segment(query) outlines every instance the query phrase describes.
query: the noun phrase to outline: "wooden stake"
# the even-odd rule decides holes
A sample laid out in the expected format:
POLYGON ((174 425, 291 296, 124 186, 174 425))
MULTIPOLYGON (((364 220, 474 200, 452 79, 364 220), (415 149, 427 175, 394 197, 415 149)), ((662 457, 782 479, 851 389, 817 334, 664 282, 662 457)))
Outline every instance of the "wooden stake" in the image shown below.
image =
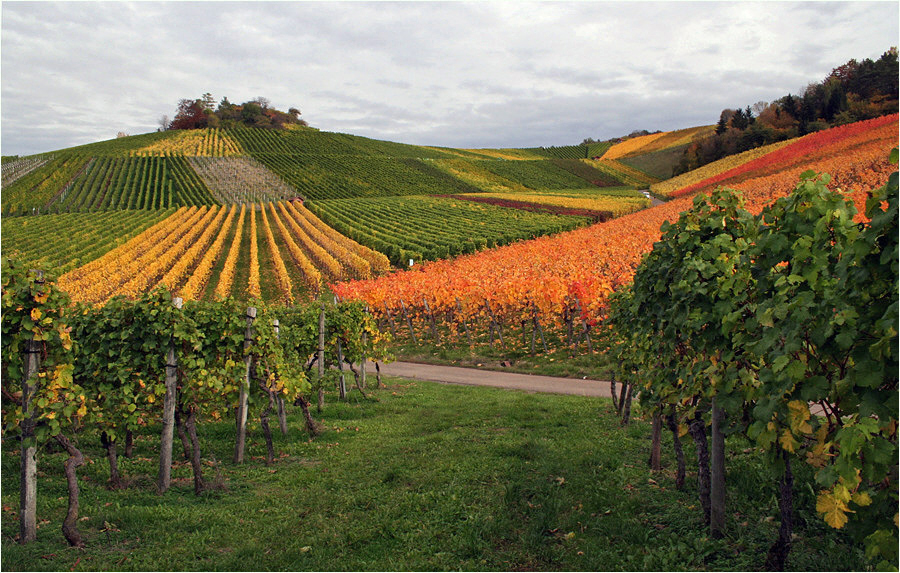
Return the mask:
POLYGON ((339 337, 337 340, 337 353, 339 373, 339 380, 338 384, 339 396, 341 400, 345 400, 347 395, 344 375, 342 345, 339 337))
POLYGON ((384 302, 384 306, 390 329, 393 337, 396 338, 397 336, 396 327, 389 308, 386 302, 384 302))
POLYGON ((248 412, 248 405, 251 373, 252 355, 248 352, 252 345, 254 333, 252 326, 257 314, 257 309, 254 307, 248 307, 246 317, 247 324, 244 342, 245 360, 245 373, 240 392, 238 410, 237 431, 237 435, 234 458, 234 463, 243 463, 244 455, 246 440, 246 427, 248 412))
POLYGON ((325 337, 325 306, 323 302, 320 307, 319 324, 319 335, 317 352, 318 368, 318 377, 319 383, 317 407, 318 412, 321 413, 324 406, 324 389, 322 386, 322 381, 324 377, 325 369, 324 351, 325 337))
MULTIPOLYGON (((36 540, 36 508, 37 486, 36 452, 35 431, 35 419, 36 413, 33 407, 33 398, 37 391, 37 377, 34 383, 30 382, 31 378, 37 374, 40 366, 40 356, 42 345, 40 341, 35 341, 33 337, 26 343, 25 358, 25 369, 22 390, 22 405, 24 418, 21 424, 20 504, 20 543, 24 544, 36 540)), ((42 275, 39 271, 38 280, 41 281, 42 275)))
MULTIPOLYGON (((157 489, 159 493, 164 493, 171 486, 171 472, 175 419, 175 407, 177 400, 177 364, 174 343, 170 343, 167 353, 166 362, 165 395, 164 400, 162 424, 159 468, 157 489)), ((183 300, 176 296, 173 300, 173 305, 178 309, 182 308, 183 300)))
MULTIPOLYGON (((288 430, 286 415, 286 409, 283 394, 279 393, 276 397, 277 414, 278 416, 280 429, 283 435, 287 436, 288 430)), ((280 324, 278 319, 273 319, 273 327, 276 338, 280 338, 280 324)))

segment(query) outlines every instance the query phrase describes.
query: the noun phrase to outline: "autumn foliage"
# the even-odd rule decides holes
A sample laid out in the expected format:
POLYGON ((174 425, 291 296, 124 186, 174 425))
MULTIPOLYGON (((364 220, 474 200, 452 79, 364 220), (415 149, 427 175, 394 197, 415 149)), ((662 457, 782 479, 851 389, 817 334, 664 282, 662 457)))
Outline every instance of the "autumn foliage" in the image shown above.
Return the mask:
POLYGON ((766 205, 790 192, 802 172, 810 169, 831 173, 833 187, 847 190, 857 203, 864 200, 866 193, 882 185, 891 171, 888 155, 897 140, 897 114, 805 136, 787 147, 681 191, 681 197, 664 204, 587 228, 523 242, 451 260, 439 261, 372 280, 339 283, 333 286, 334 293, 343 298, 364 300, 374 309, 399 309, 401 300, 408 306, 426 300, 436 313, 458 309, 457 298, 467 314, 483 314, 487 304, 496 313, 509 318, 527 316, 535 306, 544 316, 559 316, 576 295, 588 320, 601 316, 609 294, 618 286, 629 282, 638 263, 660 237, 660 227, 664 221, 673 221, 692 204, 690 195, 724 185, 742 190, 749 211, 756 214, 766 205))

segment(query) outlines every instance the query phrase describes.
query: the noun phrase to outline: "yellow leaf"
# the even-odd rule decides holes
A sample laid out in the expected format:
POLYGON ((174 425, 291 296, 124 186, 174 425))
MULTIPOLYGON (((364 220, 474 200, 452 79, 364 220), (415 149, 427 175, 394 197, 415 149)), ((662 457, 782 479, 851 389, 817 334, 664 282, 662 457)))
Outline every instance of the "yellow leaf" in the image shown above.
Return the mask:
POLYGON ((32 320, 34 321, 38 321, 42 316, 42 312, 37 308, 33 308, 31 311, 30 315, 32 320))
POLYGON ((823 518, 828 525, 836 529, 840 529, 847 523, 848 519, 846 514, 849 510, 845 503, 832 494, 827 491, 823 491, 817 496, 816 512, 823 514, 823 518))
POLYGON ((855 492, 851 498, 853 502, 862 507, 866 506, 871 505, 872 501, 870 495, 866 492, 855 492))
POLYGON ((87 408, 85 404, 83 404, 78 408, 77 412, 77 416, 81 417, 85 416, 87 413, 87 408))
POLYGON ((785 429, 780 438, 779 441, 783 449, 793 454, 798 443, 794 438, 790 430, 789 429, 785 429))
POLYGON ((834 486, 833 490, 833 494, 835 498, 839 500, 845 504, 851 500, 851 494, 847 487, 843 483, 839 483, 834 486))
POLYGON ((808 404, 800 400, 788 401, 788 417, 791 428, 794 432, 801 433, 811 433, 812 429, 808 421, 811 416, 808 404))

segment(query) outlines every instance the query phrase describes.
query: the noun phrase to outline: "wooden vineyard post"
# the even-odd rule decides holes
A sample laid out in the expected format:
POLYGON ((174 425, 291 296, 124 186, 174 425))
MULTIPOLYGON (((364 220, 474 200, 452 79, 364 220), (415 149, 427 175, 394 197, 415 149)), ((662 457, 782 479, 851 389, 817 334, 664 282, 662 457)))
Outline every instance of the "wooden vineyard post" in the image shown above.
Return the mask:
POLYGON ((618 404, 618 410, 621 415, 624 409, 626 398, 627 392, 630 386, 628 382, 622 380, 622 387, 620 393, 618 404))
POLYGON ((619 412, 618 400, 616 382, 616 376, 614 371, 610 377, 610 392, 613 405, 616 412, 619 412))
POLYGON ((471 336, 465 317, 461 303, 460 298, 456 297, 457 308, 459 312, 460 320, 462 323, 467 339, 467 341, 470 347, 472 346, 472 340, 471 336))
POLYGON ((724 421, 724 412, 718 404, 715 395, 712 399, 710 470, 710 533, 713 538, 720 538, 724 537, 725 519, 725 453, 723 425, 724 421))
MULTIPOLYGON (((172 451, 173 447, 175 420, 175 411, 177 399, 177 365, 174 341, 169 344, 166 359, 165 394, 164 398, 160 452, 158 482, 157 486, 159 494, 167 491, 171 484, 172 451)), ((182 309, 183 300, 176 296, 173 300, 173 305, 178 309, 182 309)))
POLYGON ((422 299, 426 310, 429 314, 432 333, 435 343, 439 343, 440 342, 435 320, 434 315, 424 295, 423 295, 422 299))
POLYGON ((392 336, 395 338, 397 337, 396 327, 389 308, 385 300, 384 305, 385 311, 388 321, 392 336))
POLYGON ((623 411, 622 420, 622 425, 628 425, 630 419, 632 398, 633 396, 633 384, 627 384, 627 394, 625 395, 623 411))
MULTIPOLYGON (((37 480, 35 430, 35 413, 33 400, 37 390, 37 377, 32 385, 29 380, 38 373, 40 365, 41 342, 34 340, 34 336, 26 342, 22 391, 22 406, 24 417, 21 426, 20 518, 20 543, 24 544, 34 541, 36 537, 36 514, 37 480)), ((43 275, 42 271, 37 271, 36 283, 43 283, 43 275)))
MULTIPOLYGON (((366 374, 367 360, 366 351, 368 340, 367 332, 364 328, 361 337, 361 343, 362 349, 360 363, 360 381, 359 386, 363 389, 367 387, 366 374)), ((369 316, 369 307, 365 305, 364 313, 369 316)))
POLYGON ((247 324, 244 342, 244 349, 247 354, 245 358, 245 375, 241 386, 238 409, 238 423, 236 444, 234 458, 234 463, 243 463, 246 440, 246 426, 248 414, 248 404, 250 385, 252 359, 252 355, 248 352, 253 342, 253 323, 257 314, 257 309, 254 307, 248 307, 246 316, 247 324))
POLYGON ((410 334, 414 344, 418 344, 418 342, 414 332, 412 322, 407 311, 406 306, 402 298, 400 300, 402 311, 407 323, 410 334))
POLYGON ((345 400, 347 395, 344 374, 342 345, 339 337, 337 340, 337 352, 339 375, 338 386, 339 396, 341 400, 345 400))
MULTIPOLYGON (((285 437, 288 432, 285 403, 284 401, 283 394, 279 393, 276 398, 277 411, 279 422, 280 430, 285 437)), ((280 338, 280 323, 278 319, 273 319, 273 327, 276 339, 280 338)))
POLYGON ((325 336, 325 307, 323 302, 320 307, 319 322, 319 333, 317 353, 319 389, 318 390, 317 411, 321 413, 324 406, 324 389, 322 385, 322 381, 325 373, 324 352, 325 336))

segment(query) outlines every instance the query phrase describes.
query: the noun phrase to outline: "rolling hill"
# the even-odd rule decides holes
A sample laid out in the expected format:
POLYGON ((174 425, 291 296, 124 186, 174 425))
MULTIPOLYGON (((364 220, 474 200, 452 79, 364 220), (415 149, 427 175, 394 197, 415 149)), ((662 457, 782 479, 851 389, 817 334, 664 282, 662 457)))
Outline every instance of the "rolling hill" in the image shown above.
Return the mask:
MULTIPOLYGON (((395 267, 462 255, 610 221, 602 225, 624 229, 625 221, 644 221, 658 229, 657 217, 637 212, 618 223, 612 219, 649 207, 650 202, 636 190, 649 188, 659 196, 678 197, 709 188, 704 180, 752 162, 778 166, 770 158, 784 146, 793 147, 794 164, 804 164, 802 138, 734 157, 674 179, 662 176, 684 146, 713 129, 705 126, 627 139, 621 143, 521 149, 458 149, 416 146, 296 126, 282 130, 241 127, 159 132, 95 143, 30 157, 3 159, 3 254, 17 257, 27 264, 61 273, 75 298, 99 303, 116 294, 137 295, 161 284, 188 298, 209 299, 227 296, 243 299, 259 296, 288 303, 317 295, 329 284, 376 277, 395 267)), ((872 157, 856 168, 858 183, 882 176, 872 157)), ((851 154, 834 139, 819 146, 819 156, 851 154)), ((896 128, 896 115, 880 121, 880 132, 896 128)), ((869 147, 877 156, 887 144, 877 138, 869 147)), ((863 122, 855 131, 868 135, 878 130, 863 122)))

